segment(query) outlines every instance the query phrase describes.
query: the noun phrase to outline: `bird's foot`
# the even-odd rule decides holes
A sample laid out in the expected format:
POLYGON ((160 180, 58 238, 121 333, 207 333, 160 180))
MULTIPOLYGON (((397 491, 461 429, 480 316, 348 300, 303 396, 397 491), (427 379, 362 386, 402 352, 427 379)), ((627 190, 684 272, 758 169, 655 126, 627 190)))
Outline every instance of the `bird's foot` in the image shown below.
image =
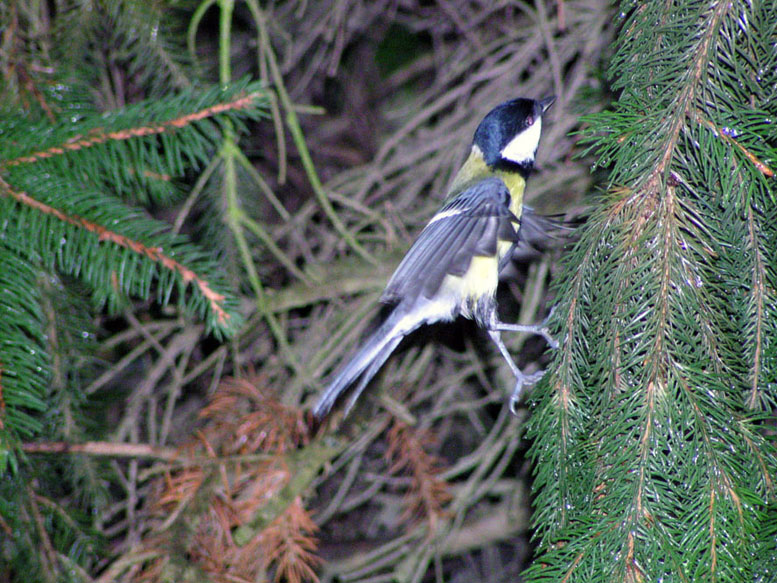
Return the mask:
POLYGON ((551 334, 549 328, 542 324, 529 325, 511 324, 500 322, 498 325, 498 330, 502 331, 521 332, 535 334, 543 337, 552 349, 559 349, 559 344, 551 334))
POLYGON ((535 384, 542 378, 546 371, 542 370, 535 373, 528 375, 521 372, 517 379, 516 384, 510 397, 510 410, 515 416, 517 413, 517 406, 522 396, 524 386, 535 384))

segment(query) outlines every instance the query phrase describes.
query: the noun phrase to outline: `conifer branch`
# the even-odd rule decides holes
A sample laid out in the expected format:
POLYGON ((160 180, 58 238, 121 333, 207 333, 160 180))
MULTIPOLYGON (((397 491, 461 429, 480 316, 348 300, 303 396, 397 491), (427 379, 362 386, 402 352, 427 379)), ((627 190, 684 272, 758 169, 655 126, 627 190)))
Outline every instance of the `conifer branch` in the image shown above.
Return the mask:
POLYGON ((751 50, 773 35, 775 8, 742 2, 700 2, 624 5, 625 21, 611 69, 615 87, 622 91, 614 112, 592 116, 586 139, 594 143, 602 164, 611 166, 609 193, 598 200, 579 243, 568 259, 568 280, 561 283, 558 310, 564 341, 548 383, 536 392, 540 404, 529 429, 538 463, 537 498, 540 553, 528 580, 624 581, 672 578, 688 581, 737 581, 750 566, 739 561, 730 550, 767 544, 762 523, 777 465, 776 451, 763 437, 755 411, 769 409, 777 361, 764 359, 769 289, 763 282, 775 276, 762 251, 762 236, 775 237, 774 194, 769 178, 776 155, 770 122, 758 108, 775 101, 775 84, 760 82, 761 67, 775 58, 771 47, 756 55, 751 50), (614 559, 603 565, 601 552, 614 559))
POLYGON ((199 121, 224 113, 234 111, 243 111, 254 108, 258 99, 266 97, 264 92, 256 91, 246 95, 238 96, 229 101, 213 105, 196 112, 181 116, 161 123, 145 126, 139 126, 117 131, 109 131, 99 128, 92 129, 89 134, 72 136, 65 143, 23 156, 4 160, 0 164, 0 168, 17 166, 23 164, 34 163, 41 160, 79 151, 112 141, 121 141, 171 132, 199 121))
MULTIPOLYGON (((321 562, 314 553, 317 545, 314 536, 317 528, 299 498, 322 467, 339 449, 311 440, 301 411, 284 406, 259 388, 259 379, 229 381, 222 385, 202 413, 207 425, 171 464, 165 476, 156 480, 160 490, 154 505, 154 513, 158 519, 154 535, 148 539, 150 545, 168 547, 183 525, 191 525, 184 539, 175 539, 170 557, 183 548, 203 571, 215 574, 228 573, 253 580, 261 569, 276 568, 276 578, 286 577, 290 581, 316 580, 314 568, 321 562)), ((159 568, 158 562, 145 567, 148 576, 159 568)))
POLYGON ((766 277, 765 261, 762 252, 758 230, 753 211, 750 207, 747 217, 748 237, 748 246, 753 260, 751 298, 755 308, 754 352, 750 372, 750 392, 747 402, 747 406, 754 410, 757 406, 762 389, 760 381, 764 343, 764 329, 765 305, 767 298, 765 287, 766 277))
POLYGON ((317 543, 313 536, 318 529, 308 513, 303 506, 300 497, 297 497, 280 516, 275 519, 262 533, 260 537, 261 543, 264 550, 264 565, 267 570, 273 565, 277 565, 275 576, 275 581, 287 581, 291 583, 301 583, 305 581, 319 582, 314 569, 320 565, 323 561, 314 553, 317 548, 317 543))
POLYGON ((165 254, 161 248, 148 246, 139 241, 127 237, 77 215, 68 215, 61 211, 37 200, 30 196, 25 192, 15 190, 4 180, 0 176, 0 186, 5 194, 12 197, 20 203, 44 214, 52 216, 61 221, 84 229, 97 235, 99 243, 110 242, 143 256, 180 275, 186 284, 193 283, 208 301, 212 311, 216 314, 219 325, 227 327, 232 316, 221 306, 226 296, 215 291, 208 282, 196 273, 171 257, 165 254))
POLYGON ((384 456, 392 463, 388 471, 393 474, 407 468, 412 474, 411 487, 405 496, 405 510, 402 517, 406 522, 422 515, 428 522, 430 532, 435 532, 438 521, 443 514, 443 506, 452 499, 448 491, 448 485, 439 475, 442 470, 436 457, 427 453, 426 448, 433 440, 429 434, 395 420, 388 433, 389 446, 384 456))
POLYGON ((732 144, 740 150, 746 157, 762 174, 768 178, 774 177, 774 171, 761 161, 751 152, 731 136, 724 130, 716 126, 712 121, 703 118, 702 113, 697 111, 695 115, 696 119, 701 123, 705 124, 713 130, 715 136, 719 136, 725 142, 732 144))
POLYGON ((37 501, 35 493, 29 485, 27 489, 29 504, 29 509, 32 515, 39 541, 42 547, 41 565, 46 581, 51 583, 55 583, 56 579, 56 574, 57 556, 46 528, 37 501))

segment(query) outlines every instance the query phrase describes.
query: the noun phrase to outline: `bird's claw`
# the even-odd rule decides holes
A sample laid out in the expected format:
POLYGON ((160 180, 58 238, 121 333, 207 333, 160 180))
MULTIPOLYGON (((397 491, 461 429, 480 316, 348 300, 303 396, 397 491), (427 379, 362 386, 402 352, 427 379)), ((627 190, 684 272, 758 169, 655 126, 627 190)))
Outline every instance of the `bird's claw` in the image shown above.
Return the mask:
POLYGON ((522 374, 517 380, 516 384, 510 397, 510 410, 512 414, 517 415, 517 406, 522 396, 524 386, 528 385, 532 385, 538 382, 542 378, 546 371, 542 370, 530 375, 522 374))
POLYGON ((559 348, 560 344, 551 334, 549 329, 547 325, 554 313, 557 305, 553 305, 548 314, 542 323, 541 334, 551 348, 555 350, 559 348))
POLYGON ((551 335, 550 330, 546 327, 544 327, 539 330, 539 334, 544 338, 550 347, 550 348, 555 350, 559 348, 559 342, 551 335))

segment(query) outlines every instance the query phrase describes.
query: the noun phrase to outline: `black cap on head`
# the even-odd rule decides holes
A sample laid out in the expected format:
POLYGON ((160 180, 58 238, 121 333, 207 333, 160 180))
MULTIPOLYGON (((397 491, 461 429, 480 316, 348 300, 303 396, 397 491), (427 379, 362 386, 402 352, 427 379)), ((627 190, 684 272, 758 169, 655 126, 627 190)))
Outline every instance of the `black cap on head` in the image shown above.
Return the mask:
POLYGON ((519 98, 501 104, 489 112, 481 122, 476 130, 474 137, 474 145, 478 146, 482 152, 486 163, 492 166, 497 164, 500 160, 502 151, 514 137, 532 125, 552 104, 555 100, 555 95, 539 100, 519 98))

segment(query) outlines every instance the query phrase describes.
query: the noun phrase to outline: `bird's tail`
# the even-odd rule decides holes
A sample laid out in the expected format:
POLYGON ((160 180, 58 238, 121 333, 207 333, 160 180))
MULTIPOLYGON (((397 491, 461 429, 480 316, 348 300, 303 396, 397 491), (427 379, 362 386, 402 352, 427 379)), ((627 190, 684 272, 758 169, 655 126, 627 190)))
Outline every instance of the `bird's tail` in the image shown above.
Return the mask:
POLYGON ((346 407, 346 412, 352 407, 357 398, 404 337, 412 330, 401 326, 402 310, 396 309, 387 319, 368 339, 344 367, 340 370, 320 397, 313 408, 313 414, 317 419, 321 419, 327 415, 343 392, 358 380, 358 384, 354 389, 346 407))

